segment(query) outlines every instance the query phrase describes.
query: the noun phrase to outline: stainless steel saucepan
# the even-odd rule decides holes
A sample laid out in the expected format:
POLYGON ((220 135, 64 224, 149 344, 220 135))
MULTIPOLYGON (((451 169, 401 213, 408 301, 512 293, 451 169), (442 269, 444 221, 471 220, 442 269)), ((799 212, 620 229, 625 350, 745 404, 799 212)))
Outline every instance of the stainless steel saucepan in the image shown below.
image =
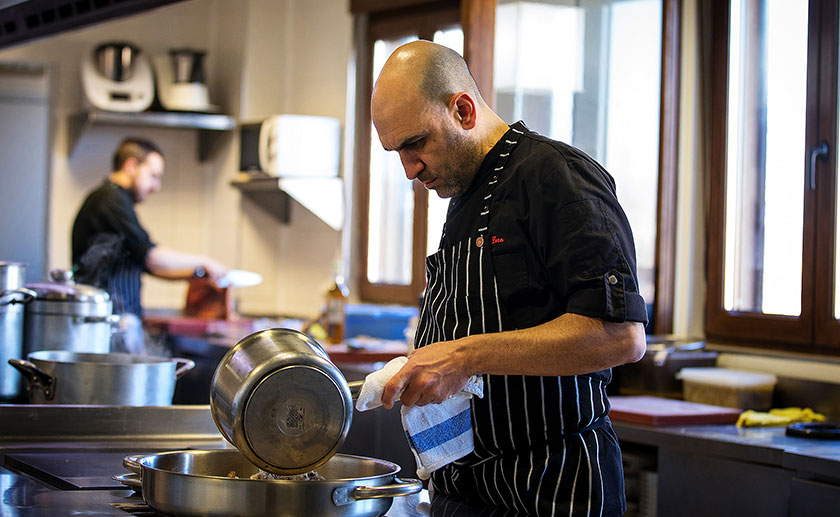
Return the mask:
POLYGON ((127 469, 140 475, 144 501, 155 510, 166 515, 192 516, 287 517, 309 515, 321 517, 340 516, 382 516, 391 506, 393 497, 414 494, 423 489, 419 480, 401 480, 395 477, 401 467, 390 462, 369 458, 338 454, 319 467, 317 471, 325 480, 252 480, 248 478, 258 470, 246 457, 234 449, 177 451, 144 456, 130 456, 125 458, 123 464, 127 469))
POLYGON ((210 405, 214 419, 223 436, 253 464, 266 471, 283 475, 290 475, 309 471, 323 464, 336 453, 346 438, 353 417, 353 400, 364 381, 348 383, 320 345, 310 337, 295 330, 274 328, 260 331, 245 337, 227 352, 217 367, 211 383, 210 405))

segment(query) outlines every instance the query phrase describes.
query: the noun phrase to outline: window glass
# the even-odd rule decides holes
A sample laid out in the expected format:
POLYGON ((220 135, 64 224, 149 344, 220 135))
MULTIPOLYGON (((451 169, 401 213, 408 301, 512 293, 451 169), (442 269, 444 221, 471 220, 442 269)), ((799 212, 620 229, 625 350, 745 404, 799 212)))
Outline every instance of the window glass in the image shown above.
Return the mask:
MULTIPOLYGON (((426 255, 434 254, 438 249, 448 206, 450 200, 440 198, 436 193, 429 191, 428 196, 427 233, 427 248, 426 255)), ((438 31, 434 35, 433 41, 440 44, 448 47, 463 55, 463 30, 459 27, 438 31)))
MULTIPOLYGON (((371 126, 370 171, 368 226, 367 278, 369 282, 400 285, 410 285, 412 278, 412 249, 414 206, 414 196, 411 182, 406 180, 401 162, 397 153, 385 151, 380 142, 375 127, 371 126)), ((398 47, 410 41, 416 40, 418 36, 409 36, 392 40, 378 40, 374 43, 373 64, 373 80, 375 81, 390 54, 398 47)))
POLYGON ((532 130, 581 149, 603 165, 616 180, 618 197, 629 219, 634 233, 641 293, 648 303, 653 303, 657 194, 659 171, 659 120, 661 65, 662 0, 583 0, 573 3, 555 0, 546 2, 501 1, 497 7, 494 58, 494 81, 496 92, 496 111, 508 124, 522 119, 532 130))
POLYGON ((733 0, 730 5, 729 63, 727 109, 726 188, 724 272, 724 310, 796 316, 801 313, 803 230, 803 179, 804 171, 807 61, 808 0, 733 0))
MULTIPOLYGON (((370 173, 370 196, 368 218, 368 246, 367 279, 372 283, 399 285, 410 285, 412 281, 413 236, 415 209, 412 182, 407 180, 398 153, 384 151, 379 140, 375 127, 371 127, 370 173)), ((427 235, 427 255, 437 251, 448 204, 448 199, 442 199, 433 193, 428 196, 427 235)), ((390 54, 398 47, 419 38, 415 35, 391 40, 377 40, 374 45, 373 68, 373 77, 375 81, 390 54)), ((463 54, 463 32, 459 26, 449 29, 436 31, 432 40, 463 54)))

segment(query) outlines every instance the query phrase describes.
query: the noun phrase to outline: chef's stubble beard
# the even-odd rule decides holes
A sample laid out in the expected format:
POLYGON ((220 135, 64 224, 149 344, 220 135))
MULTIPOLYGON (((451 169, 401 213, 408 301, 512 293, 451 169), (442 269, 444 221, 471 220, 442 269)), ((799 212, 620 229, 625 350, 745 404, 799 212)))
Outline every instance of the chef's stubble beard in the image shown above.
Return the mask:
POLYGON ((441 170, 446 174, 442 175, 448 180, 443 189, 435 189, 440 198, 458 197, 469 189, 484 158, 480 150, 475 144, 465 137, 453 132, 446 135, 447 147, 447 153, 452 159, 450 163, 442 165, 441 170))

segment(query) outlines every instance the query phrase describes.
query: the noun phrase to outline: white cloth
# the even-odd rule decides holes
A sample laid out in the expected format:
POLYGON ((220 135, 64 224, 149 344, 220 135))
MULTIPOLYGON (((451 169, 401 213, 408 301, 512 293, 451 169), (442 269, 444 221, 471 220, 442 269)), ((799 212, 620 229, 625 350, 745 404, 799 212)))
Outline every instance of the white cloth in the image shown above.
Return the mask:
MULTIPOLYGON (((483 379, 474 375, 462 391, 439 404, 431 404, 424 406, 401 407, 402 424, 418 466, 417 475, 422 479, 428 479, 432 472, 468 454, 474 450, 471 416, 470 400, 473 395, 483 397, 483 379)), ((366 378, 356 402, 356 408, 361 411, 373 409, 382 405, 381 398, 385 385, 392 376, 398 372, 407 361, 407 357, 400 357, 390 361, 381 369, 371 373, 366 378)))

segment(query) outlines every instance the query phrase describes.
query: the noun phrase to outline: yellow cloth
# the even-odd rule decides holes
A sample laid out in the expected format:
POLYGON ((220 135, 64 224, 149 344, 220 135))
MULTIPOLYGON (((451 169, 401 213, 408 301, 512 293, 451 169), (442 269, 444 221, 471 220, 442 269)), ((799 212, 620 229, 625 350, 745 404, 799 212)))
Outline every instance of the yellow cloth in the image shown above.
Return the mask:
POLYGON ((785 426, 794 423, 799 423, 822 422, 826 420, 825 416, 815 412, 809 408, 788 407, 790 408, 772 409, 767 412, 761 412, 750 410, 745 411, 740 415, 736 424, 739 427, 762 427, 785 426))

